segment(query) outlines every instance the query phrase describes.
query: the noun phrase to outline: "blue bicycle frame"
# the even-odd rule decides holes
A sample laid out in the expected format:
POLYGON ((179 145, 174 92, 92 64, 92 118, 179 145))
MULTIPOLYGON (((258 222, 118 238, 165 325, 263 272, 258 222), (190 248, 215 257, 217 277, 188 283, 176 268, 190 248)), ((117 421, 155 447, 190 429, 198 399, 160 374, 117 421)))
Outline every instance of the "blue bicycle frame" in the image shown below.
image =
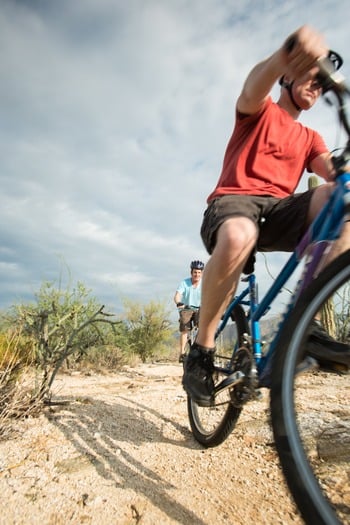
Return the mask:
POLYGON ((338 175, 335 182, 335 188, 328 201, 310 226, 294 251, 259 304, 256 277, 254 273, 241 280, 248 282, 248 286, 238 295, 234 297, 227 309, 216 332, 216 337, 224 330, 234 308, 239 304, 249 306, 248 319, 250 324, 252 352, 255 359, 259 377, 265 372, 274 350, 274 344, 277 334, 281 329, 284 321, 301 293, 322 269, 324 257, 328 252, 329 245, 339 237, 345 217, 350 211, 350 171, 338 175), (297 284, 296 289, 288 305, 282 321, 266 354, 262 356, 262 345, 259 319, 269 310, 270 306, 287 281, 292 275, 304 256, 306 256, 305 267, 301 278, 297 284))

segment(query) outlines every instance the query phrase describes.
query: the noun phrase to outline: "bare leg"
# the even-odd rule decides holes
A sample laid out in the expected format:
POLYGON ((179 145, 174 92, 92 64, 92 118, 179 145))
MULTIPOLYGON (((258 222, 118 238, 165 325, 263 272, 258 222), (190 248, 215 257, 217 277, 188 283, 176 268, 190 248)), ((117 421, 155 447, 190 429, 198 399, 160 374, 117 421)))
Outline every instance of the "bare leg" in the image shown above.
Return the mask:
POLYGON ((329 264, 333 260, 346 251, 350 249, 350 222, 345 222, 343 229, 339 238, 334 242, 326 261, 326 264, 329 264))
POLYGON ((257 231, 255 224, 249 219, 244 217, 233 217, 222 224, 217 233, 217 242, 211 257, 205 267, 202 279, 202 290, 201 311, 199 319, 199 328, 196 340, 198 344, 208 348, 214 347, 214 338, 217 327, 225 308, 236 289, 239 278, 245 263, 256 243, 257 231))
POLYGON ((180 358, 184 353, 187 340, 187 332, 181 332, 180 335, 180 358))

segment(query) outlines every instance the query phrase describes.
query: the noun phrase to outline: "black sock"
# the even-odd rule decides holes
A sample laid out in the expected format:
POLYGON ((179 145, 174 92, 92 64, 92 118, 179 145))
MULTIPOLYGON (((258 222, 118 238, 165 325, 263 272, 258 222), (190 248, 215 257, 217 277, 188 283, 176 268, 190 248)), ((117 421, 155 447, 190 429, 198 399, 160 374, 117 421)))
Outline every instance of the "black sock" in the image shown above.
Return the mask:
POLYGON ((215 347, 211 348, 207 347, 205 347, 199 344, 195 341, 192 346, 192 348, 196 348, 203 352, 208 353, 213 353, 215 351, 215 347))

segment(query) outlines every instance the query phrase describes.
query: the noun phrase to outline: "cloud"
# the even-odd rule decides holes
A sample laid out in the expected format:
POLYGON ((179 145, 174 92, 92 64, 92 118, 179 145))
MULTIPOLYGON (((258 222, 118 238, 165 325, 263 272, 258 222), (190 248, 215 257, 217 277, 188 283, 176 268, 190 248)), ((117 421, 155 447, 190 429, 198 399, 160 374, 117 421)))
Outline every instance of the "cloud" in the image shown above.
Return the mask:
MULTIPOLYGON (((348 10, 344 0, 335 7, 331 1, 315 2, 265 0, 257 3, 250 0, 236 4, 219 0, 140 1, 84 0, 54 2, 17 0, 4 0, 0 14, 0 94, 1 116, 0 129, 2 205, 0 209, 1 232, 0 268, 1 308, 20 298, 29 298, 44 279, 58 279, 63 265, 71 278, 84 282, 100 300, 115 309, 120 308, 120 297, 129 296, 142 302, 157 298, 171 302, 178 282, 188 274, 190 260, 197 259, 208 260, 199 233, 206 198, 215 185, 220 172, 224 150, 233 126, 235 100, 250 68, 276 48, 293 29, 307 22, 324 31, 332 46, 345 55, 348 30, 342 13, 348 10)), ((322 132, 331 146, 336 135, 329 125, 331 110, 312 111, 307 121, 322 132)), ((259 279, 269 282, 263 265, 259 266, 259 279)), ((282 259, 276 255, 270 259, 274 271, 282 259)))

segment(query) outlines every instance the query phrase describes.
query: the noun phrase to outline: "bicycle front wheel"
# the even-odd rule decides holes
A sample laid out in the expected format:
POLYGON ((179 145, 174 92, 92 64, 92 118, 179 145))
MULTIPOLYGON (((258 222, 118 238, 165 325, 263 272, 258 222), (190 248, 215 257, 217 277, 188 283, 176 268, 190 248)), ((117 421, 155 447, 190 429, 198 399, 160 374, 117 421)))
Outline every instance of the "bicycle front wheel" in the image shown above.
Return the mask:
MULTIPOLYGON (((205 447, 212 447, 217 446, 223 442, 229 435, 232 431, 242 410, 241 406, 236 406, 233 401, 231 390, 228 388, 216 394, 213 405, 209 407, 201 407, 194 400, 188 396, 187 401, 187 405, 189 420, 192 432, 196 440, 205 447)), ((215 386, 227 377, 232 371, 232 353, 238 349, 242 344, 244 338, 244 334, 248 333, 248 325, 244 311, 241 306, 236 306, 232 313, 231 318, 232 322, 228 326, 227 334, 222 343, 217 348, 214 359, 215 370, 213 378, 215 386)))
POLYGON ((310 285, 302 294, 285 322, 277 341, 272 372, 271 401, 271 416, 276 446, 287 483, 303 518, 308 525, 332 525, 350 522, 350 418, 349 409, 350 377, 346 366, 318 360, 314 369, 306 368, 302 374, 306 355, 326 353, 338 342, 344 342, 344 352, 350 341, 350 250, 331 263, 310 285), (323 316, 323 326, 326 330, 325 337, 319 337, 319 332, 315 332, 315 316, 323 316))

